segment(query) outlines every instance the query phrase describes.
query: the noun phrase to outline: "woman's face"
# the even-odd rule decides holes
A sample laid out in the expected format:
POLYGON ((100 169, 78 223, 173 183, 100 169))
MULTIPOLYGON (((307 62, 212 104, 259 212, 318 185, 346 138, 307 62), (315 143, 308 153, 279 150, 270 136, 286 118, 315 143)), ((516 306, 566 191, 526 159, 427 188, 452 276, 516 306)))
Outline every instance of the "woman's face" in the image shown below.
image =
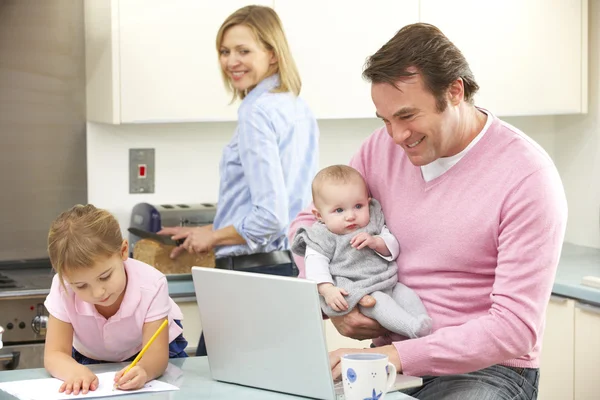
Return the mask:
POLYGON ((261 81, 272 73, 270 69, 271 65, 277 64, 277 60, 272 51, 268 51, 256 39, 252 31, 246 25, 236 25, 227 29, 224 33, 219 56, 221 67, 229 78, 234 88, 240 91, 250 91, 261 81))

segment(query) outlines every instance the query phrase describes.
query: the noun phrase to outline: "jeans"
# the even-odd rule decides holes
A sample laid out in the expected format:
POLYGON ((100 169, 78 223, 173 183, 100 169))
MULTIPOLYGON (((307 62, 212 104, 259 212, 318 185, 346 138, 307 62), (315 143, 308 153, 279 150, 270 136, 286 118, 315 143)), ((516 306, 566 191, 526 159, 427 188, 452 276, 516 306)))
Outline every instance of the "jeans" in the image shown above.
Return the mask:
MULTIPOLYGON (((286 276, 290 276, 290 272, 293 266, 291 263, 290 263, 273 266, 266 266, 254 268, 250 271, 247 272, 261 273, 273 275, 286 276)), ((201 334, 196 351, 196 356, 207 356, 207 350, 203 332, 201 334)))
POLYGON ((421 400, 537 400, 539 377, 539 369, 508 367, 500 365, 493 366, 474 372, 463 374, 444 376, 423 376, 423 386, 404 390, 402 392, 421 400))
MULTIPOLYGON (((172 341, 169 345, 169 358, 181 358, 188 357, 187 353, 184 351, 188 343, 181 333, 179 336, 172 341)), ((109 361, 97 360, 88 357, 80 353, 73 347, 72 350, 72 356, 79 364, 86 365, 98 364, 105 363, 109 363, 109 361)), ((124 362, 131 362, 134 360, 138 353, 123 361, 124 362)), ((183 328, 180 320, 173 320, 176 324, 183 328)))

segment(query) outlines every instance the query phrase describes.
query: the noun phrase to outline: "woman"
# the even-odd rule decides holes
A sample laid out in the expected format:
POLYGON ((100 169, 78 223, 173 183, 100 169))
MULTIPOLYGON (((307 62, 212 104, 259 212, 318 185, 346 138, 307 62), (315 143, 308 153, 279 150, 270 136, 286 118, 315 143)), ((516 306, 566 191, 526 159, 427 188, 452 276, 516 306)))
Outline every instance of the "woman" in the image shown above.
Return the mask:
MULTIPOLYGON (((162 229, 159 234, 172 235, 174 239, 185 239, 184 243, 172 251, 172 259, 185 250, 191 253, 204 253, 214 248, 217 268, 221 268, 290 276, 297 276, 297 270, 288 251, 289 243, 286 236, 290 223, 304 206, 311 202, 310 184, 318 168, 318 144, 319 132, 316 120, 305 102, 299 96, 301 81, 287 43, 280 19, 272 8, 260 6, 247 6, 236 11, 225 20, 217 34, 216 45, 225 86, 233 95, 233 100, 242 99, 238 112, 238 124, 233 138, 223 151, 220 167, 220 185, 217 211, 213 225, 201 227, 172 227, 162 229)), ((206 355, 203 336, 201 336, 196 355, 206 355)))

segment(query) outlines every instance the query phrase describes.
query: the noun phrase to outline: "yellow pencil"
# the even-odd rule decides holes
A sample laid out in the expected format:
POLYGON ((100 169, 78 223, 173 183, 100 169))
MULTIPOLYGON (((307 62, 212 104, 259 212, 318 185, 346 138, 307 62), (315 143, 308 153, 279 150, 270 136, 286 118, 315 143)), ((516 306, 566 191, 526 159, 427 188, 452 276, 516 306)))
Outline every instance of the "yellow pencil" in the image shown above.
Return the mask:
MULTIPOLYGON (((159 334, 168 326, 168 319, 166 319, 157 330, 146 344, 139 353, 133 361, 125 370, 122 376, 123 376, 139 362, 139 361, 159 334)), ((114 390, 117 387, 116 382, 113 387, 114 390)))

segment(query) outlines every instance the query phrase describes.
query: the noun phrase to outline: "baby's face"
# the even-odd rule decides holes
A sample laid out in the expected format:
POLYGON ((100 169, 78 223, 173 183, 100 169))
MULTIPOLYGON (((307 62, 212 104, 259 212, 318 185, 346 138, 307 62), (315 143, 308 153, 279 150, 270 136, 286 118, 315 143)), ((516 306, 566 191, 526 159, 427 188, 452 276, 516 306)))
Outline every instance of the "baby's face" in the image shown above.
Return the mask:
POLYGON ((344 183, 336 183, 324 184, 320 189, 314 213, 318 220, 322 221, 331 232, 337 234, 347 234, 365 226, 369 223, 369 203, 370 199, 366 188, 363 182, 348 182, 344 183))

